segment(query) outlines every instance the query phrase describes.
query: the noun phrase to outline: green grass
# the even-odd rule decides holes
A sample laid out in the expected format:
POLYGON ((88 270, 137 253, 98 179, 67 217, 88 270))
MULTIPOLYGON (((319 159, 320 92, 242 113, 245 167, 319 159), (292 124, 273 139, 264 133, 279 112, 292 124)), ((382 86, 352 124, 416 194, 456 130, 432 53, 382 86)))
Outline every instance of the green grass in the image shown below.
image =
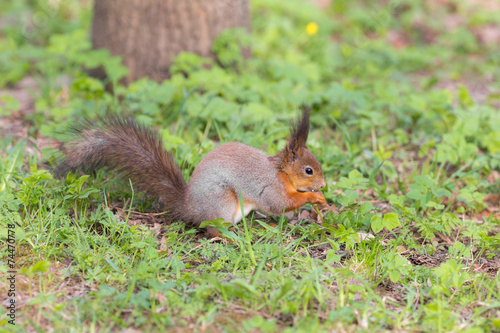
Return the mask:
MULTIPOLYGON (((499 15, 472 1, 425 4, 413 2, 334 1, 324 12, 302 1, 252 0, 253 32, 227 31, 213 45, 216 61, 182 53, 175 60, 169 81, 158 83, 143 79, 125 87, 117 83, 126 73, 119 60, 89 47, 90 3, 71 0, 52 7, 41 2, 23 1, 0 4, 0 117, 8 124, 19 116, 20 101, 11 93, 26 80, 35 80, 38 89, 23 92, 31 102, 22 119, 28 138, 15 130, 1 137, 0 154, 0 293, 7 302, 9 259, 12 254, 15 262, 17 303, 16 326, 9 325, 4 307, 0 308, 0 331, 119 331, 131 327, 139 331, 187 330, 192 331, 379 331, 496 332, 500 330, 500 111, 500 60, 497 43, 484 39, 483 27, 500 28, 499 15), (234 243, 209 241, 197 230, 167 218, 156 201, 132 190, 134 185, 102 170, 95 175, 70 175, 65 179, 54 179, 51 172, 59 152, 47 145, 47 139, 66 140, 65 126, 72 120, 110 111, 131 115, 162 130, 165 146, 173 152, 187 179, 205 154, 223 142, 239 141, 273 154, 283 147, 288 134, 288 124, 304 104, 311 108, 312 127, 308 146, 322 164, 328 185, 324 196, 338 209, 323 213, 323 224, 291 216, 264 217, 254 213, 227 233, 234 243), (103 65, 110 80, 104 83, 88 76, 84 69, 103 65), (238 52, 240 46, 251 46, 253 57, 244 61, 238 52), (9 230, 15 230, 15 252, 8 251, 9 230), (319 31, 312 36, 305 32, 309 22, 318 23, 319 31), (105 90, 107 83, 114 87, 113 94, 105 90), (33 19, 46 14, 49 20, 33 19)), ((306 205, 299 216, 308 218, 315 208, 306 205)))

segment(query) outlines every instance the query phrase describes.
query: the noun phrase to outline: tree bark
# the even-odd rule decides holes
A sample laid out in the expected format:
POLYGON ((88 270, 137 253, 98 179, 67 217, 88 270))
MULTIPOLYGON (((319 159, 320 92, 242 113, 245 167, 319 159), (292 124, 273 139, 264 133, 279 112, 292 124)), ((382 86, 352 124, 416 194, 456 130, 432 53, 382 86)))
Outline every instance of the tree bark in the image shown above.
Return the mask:
POLYGON ((92 33, 92 41, 94 49, 107 48, 113 56, 122 56, 124 65, 129 69, 130 74, 125 80, 125 84, 145 76, 158 81, 168 78, 168 70, 173 58, 181 52, 185 51, 192 52, 204 57, 212 57, 210 49, 214 40, 220 32, 227 28, 240 27, 250 30, 249 0, 95 0, 92 33))

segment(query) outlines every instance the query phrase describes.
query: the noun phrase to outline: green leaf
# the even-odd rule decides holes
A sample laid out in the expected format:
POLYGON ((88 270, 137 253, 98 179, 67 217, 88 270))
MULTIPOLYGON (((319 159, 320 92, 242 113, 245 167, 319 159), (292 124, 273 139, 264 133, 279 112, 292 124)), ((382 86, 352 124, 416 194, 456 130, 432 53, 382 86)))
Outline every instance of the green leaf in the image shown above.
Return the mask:
POLYGON ((210 220, 204 221, 202 222, 199 227, 201 228, 212 227, 223 227, 224 219, 222 218, 218 218, 214 220, 210 220))
POLYGON ((356 191, 352 190, 346 190, 345 193, 345 195, 341 196, 337 199, 340 204, 346 207, 352 205, 356 200, 358 196, 358 194, 356 191))
POLYGON ((361 179, 365 178, 363 176, 358 170, 354 169, 355 170, 350 171, 348 176, 350 180, 354 180, 361 179))
POLYGON ((153 101, 160 104, 166 104, 171 102, 174 92, 174 86, 170 84, 166 83, 164 83, 160 85, 151 90, 148 97, 153 101))
POLYGON ((426 187, 427 188, 431 188, 433 187, 433 183, 431 179, 427 176, 416 176, 415 179, 416 183, 420 184, 426 187))
POLYGON ((418 184, 413 184, 409 186, 411 190, 405 195, 410 199, 419 200, 424 198, 426 193, 427 193, 427 189, 423 186, 418 184))
POLYGON ((186 267, 184 263, 176 257, 172 257, 171 262, 172 269, 176 271, 181 271, 185 269, 186 267))
POLYGON ((357 189, 365 189, 367 184, 369 180, 366 178, 364 178, 362 174, 357 170, 352 170, 349 174, 349 179, 355 187, 357 189))
POLYGON ((101 192, 97 189, 93 188, 88 188, 84 190, 83 190, 80 195, 78 195, 77 199, 84 199, 88 198, 88 196, 94 193, 98 193, 101 192))
POLYGON ((399 271, 395 270, 391 270, 389 273, 389 277, 392 282, 395 283, 399 281, 400 277, 400 275, 401 275, 399 271))
POLYGON ((391 230, 397 227, 401 226, 401 224, 399 220, 399 217, 394 213, 386 213, 383 219, 383 225, 386 229, 391 230))
POLYGON ((382 219, 379 215, 380 214, 377 214, 372 217, 370 221, 371 223, 372 230, 376 233, 380 232, 383 228, 384 227, 382 219))
POLYGON ((370 202, 364 202, 359 206, 357 211, 358 213, 363 215, 371 211, 373 207, 373 204, 370 202))
POLYGON ((430 201, 426 203, 425 206, 430 208, 434 208, 439 210, 444 209, 445 206, 441 204, 439 204, 433 201, 430 201))
POLYGON ((106 72, 111 81, 117 81, 126 76, 129 75, 129 70, 123 65, 122 64, 122 58, 118 56, 114 57, 107 59, 108 60, 104 63, 104 67, 106 72))
POLYGON ((8 209, 12 211, 17 210, 19 206, 21 203, 21 201, 17 199, 16 198, 12 193, 5 191, 0 191, 0 208, 5 205, 8 209))
POLYGON ((187 52, 181 52, 172 60, 172 64, 170 68, 171 74, 180 73, 189 73, 193 71, 202 69, 203 66, 212 62, 211 59, 201 57, 193 53, 187 52))
POLYGON ((345 189, 351 188, 353 185, 352 181, 345 177, 341 177, 337 183, 338 188, 345 189))
POLYGON ((335 250, 327 250, 326 261, 328 263, 337 263, 340 261, 341 257, 340 255, 336 254, 335 250))
POLYGON ((32 266, 28 268, 20 269, 19 273, 29 277, 36 273, 40 273, 47 272, 52 264, 51 262, 47 261, 40 261, 38 262, 37 262, 32 266))
POLYGON ((331 239, 327 238, 328 243, 329 243, 332 248, 333 251, 337 251, 341 248, 340 247, 339 243, 331 239))
POLYGON ((31 267, 31 271, 34 273, 43 272, 47 272, 52 264, 48 261, 40 261, 36 263, 31 267))
POLYGON ((134 242, 130 244, 130 247, 133 248, 146 248, 151 244, 145 243, 147 242, 138 241, 136 242, 134 242))
POLYGON ((459 84, 458 94, 458 98, 460 102, 461 105, 466 108, 470 108, 470 107, 474 106, 474 102, 465 86, 461 84, 460 86, 459 84))

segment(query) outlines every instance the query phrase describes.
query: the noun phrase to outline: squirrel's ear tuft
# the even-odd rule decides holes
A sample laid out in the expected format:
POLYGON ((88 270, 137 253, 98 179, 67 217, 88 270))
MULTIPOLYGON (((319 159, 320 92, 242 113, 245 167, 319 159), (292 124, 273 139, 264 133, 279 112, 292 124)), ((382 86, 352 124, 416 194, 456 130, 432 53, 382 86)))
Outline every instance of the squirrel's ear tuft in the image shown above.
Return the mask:
POLYGON ((287 143, 287 147, 286 147, 288 151, 296 153, 301 147, 306 147, 307 140, 309 131, 309 108, 303 108, 302 116, 291 126, 291 133, 287 143))

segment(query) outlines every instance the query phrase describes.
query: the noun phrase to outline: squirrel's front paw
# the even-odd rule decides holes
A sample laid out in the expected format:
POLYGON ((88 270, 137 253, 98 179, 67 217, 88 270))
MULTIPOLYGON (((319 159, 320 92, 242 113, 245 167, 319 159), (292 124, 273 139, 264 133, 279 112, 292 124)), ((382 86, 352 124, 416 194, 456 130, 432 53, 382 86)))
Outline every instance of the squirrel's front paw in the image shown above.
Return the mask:
POLYGON ((321 205, 326 203, 326 200, 322 192, 315 192, 311 198, 310 202, 314 204, 321 204, 321 205))

